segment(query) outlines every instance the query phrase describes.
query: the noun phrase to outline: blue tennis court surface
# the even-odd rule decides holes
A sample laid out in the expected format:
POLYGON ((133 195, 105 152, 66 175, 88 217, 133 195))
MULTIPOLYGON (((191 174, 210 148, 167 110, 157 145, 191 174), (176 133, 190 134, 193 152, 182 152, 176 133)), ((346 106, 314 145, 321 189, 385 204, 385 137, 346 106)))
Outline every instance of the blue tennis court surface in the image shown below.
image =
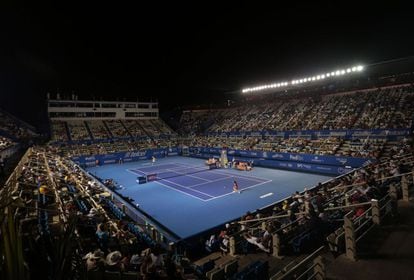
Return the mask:
POLYGON ((241 171, 233 169, 215 169, 209 170, 202 159, 175 156, 158 160, 154 165, 149 161, 144 161, 106 165, 86 169, 91 173, 103 179, 111 178, 124 187, 117 191, 124 196, 132 198, 138 206, 160 223, 182 238, 186 238, 237 218, 249 211, 254 211, 289 196, 297 190, 301 191, 306 187, 310 188, 320 182, 328 181, 331 177, 327 176, 279 170, 255 167, 252 171, 241 171), (136 183, 137 176, 144 176, 156 173, 157 180, 140 185, 136 183), (233 193, 233 180, 237 181, 241 193, 233 193))
POLYGON ((158 178, 157 183, 181 192, 185 194, 204 201, 207 201, 228 195, 232 193, 232 189, 233 181, 236 180, 240 191, 258 186, 272 181, 273 180, 263 178, 226 172, 225 169, 215 169, 209 170, 207 166, 195 166, 176 162, 172 163, 159 164, 152 166, 135 168, 128 171, 140 176, 143 175, 156 174, 158 178))

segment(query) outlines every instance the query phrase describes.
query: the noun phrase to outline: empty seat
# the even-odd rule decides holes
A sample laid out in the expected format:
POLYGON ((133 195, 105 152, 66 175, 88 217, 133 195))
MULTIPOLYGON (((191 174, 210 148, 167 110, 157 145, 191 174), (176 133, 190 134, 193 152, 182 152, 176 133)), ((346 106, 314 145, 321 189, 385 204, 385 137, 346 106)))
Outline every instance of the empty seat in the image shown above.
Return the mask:
POLYGON ((106 271, 105 270, 103 279, 106 280, 121 280, 121 274, 120 272, 110 271, 106 271))

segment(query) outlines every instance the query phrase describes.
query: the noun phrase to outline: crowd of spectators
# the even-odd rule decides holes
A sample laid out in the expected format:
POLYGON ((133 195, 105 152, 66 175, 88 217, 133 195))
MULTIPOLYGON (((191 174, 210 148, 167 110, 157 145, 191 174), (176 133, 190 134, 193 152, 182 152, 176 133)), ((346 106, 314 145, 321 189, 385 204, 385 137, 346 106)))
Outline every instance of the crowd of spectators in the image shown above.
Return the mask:
POLYGON ((91 140, 90 134, 89 134, 86 126, 84 121, 79 121, 81 120, 77 121, 73 121, 67 122, 68 128, 71 138, 72 141, 81 140, 91 140))
POLYGON ((4 111, 0 110, 0 131, 4 131, 8 135, 16 139, 26 139, 32 137, 36 135, 35 128, 24 122, 20 120, 8 113, 4 111))
POLYGON ((103 121, 98 120, 95 120, 91 121, 85 121, 86 126, 88 127, 93 137, 93 139, 106 139, 111 138, 111 136, 109 130, 108 131, 107 127, 103 121))
POLYGON ((361 92, 343 93, 322 96, 318 98, 312 97, 307 97, 287 99, 275 99, 271 97, 262 99, 256 104, 246 103, 238 107, 231 107, 224 110, 211 110, 201 113, 197 111, 186 111, 182 116, 182 132, 191 132, 191 126, 201 127, 211 132, 226 132, 276 130, 280 131, 293 130, 356 129, 397 128, 409 128, 413 125, 412 121, 414 96, 413 86, 403 86, 378 89, 365 90, 361 92))
POLYGON ((121 137, 119 138, 125 137, 129 137, 130 135, 128 132, 128 131, 124 125, 120 120, 107 120, 103 121, 107 126, 110 133, 113 137, 121 137))
POLYGON ((56 121, 52 120, 51 122, 51 126, 52 136, 51 134, 52 141, 58 141, 65 142, 69 141, 68 134, 68 132, 65 125, 65 122, 61 121, 56 121))
POLYGON ((403 153, 406 149, 404 143, 411 142, 410 137, 403 138, 401 141, 391 141, 384 138, 368 138, 362 139, 356 138, 346 140, 340 137, 330 137, 315 139, 306 136, 286 138, 277 136, 255 136, 249 137, 193 136, 191 137, 147 138, 143 138, 135 140, 125 139, 121 139, 107 142, 86 144, 71 144, 60 148, 64 155, 68 156, 91 155, 114 153, 118 152, 135 151, 150 149, 188 146, 189 147, 206 147, 227 148, 243 150, 248 150, 278 152, 306 154, 325 155, 372 158, 378 158, 395 153, 403 153))
MULTIPOLYGON (((232 236, 236 241, 236 247, 240 247, 240 253, 246 254, 260 252, 272 253, 272 234, 278 234, 280 242, 278 254, 287 255, 307 253, 326 243, 326 236, 343 226, 343 217, 352 210, 351 219, 356 219, 366 213, 369 205, 360 205, 371 200, 380 200, 390 192, 389 187, 395 183, 399 183, 402 179, 401 174, 408 174, 407 181, 413 183, 411 177, 414 170, 413 149, 411 146, 404 154, 395 154, 390 158, 383 161, 371 164, 353 172, 322 184, 320 183, 312 189, 305 188, 303 192, 296 192, 282 202, 264 209, 248 212, 237 221, 227 224, 219 231, 212 235, 206 237, 204 245, 207 253, 227 249, 228 239, 232 236), (355 205, 355 207, 340 208, 346 205, 355 205)), ((338 253, 336 248, 331 246, 334 254, 338 253)))
POLYGON ((153 120, 85 120, 87 121, 80 120, 62 121, 52 120, 51 124, 52 136, 52 141, 66 142, 69 140, 67 135, 70 135, 72 141, 110 140, 116 138, 134 140, 139 140, 142 138, 149 138, 153 139, 162 136, 176 135, 161 119, 155 119, 153 120))
MULTIPOLYGON (((32 276, 55 277, 54 271, 61 269, 58 265, 56 252, 65 232, 71 231, 66 227, 73 225, 76 229, 75 235, 67 236, 68 240, 63 241, 73 244, 74 251, 67 256, 67 263, 70 267, 67 277, 75 278, 85 273, 90 277, 102 277, 106 274, 110 276, 114 273, 124 274, 137 279, 184 279, 192 274, 194 270, 189 262, 182 261, 178 262, 172 258, 172 253, 168 251, 143 230, 146 229, 131 220, 98 182, 70 161, 57 155, 53 149, 34 148, 21 162, 16 175, 18 184, 7 186, 7 190, 20 197, 13 197, 14 201, 20 200, 15 217, 25 232, 24 243, 31 247, 24 248, 24 258, 32 276)), ((115 184, 112 180, 106 180, 106 185, 115 184)), ((6 192, 2 192, 2 199, 6 192)))
POLYGON ((0 152, 12 146, 13 144, 14 146, 14 142, 11 139, 1 136, 0 137, 0 152))

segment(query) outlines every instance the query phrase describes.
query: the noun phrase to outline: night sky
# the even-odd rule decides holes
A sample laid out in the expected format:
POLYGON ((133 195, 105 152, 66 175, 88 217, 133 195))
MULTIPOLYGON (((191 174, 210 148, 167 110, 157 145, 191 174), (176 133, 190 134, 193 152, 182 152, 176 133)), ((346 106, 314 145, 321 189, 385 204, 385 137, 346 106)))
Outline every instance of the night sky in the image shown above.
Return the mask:
POLYGON ((257 2, 253 5, 239 3, 227 4, 203 1, 204 5, 179 4, 175 1, 150 5, 137 0, 134 6, 121 5, 121 1, 85 5, 86 0, 77 6, 68 0, 66 5, 16 6, 4 1, 0 4, 0 107, 34 122, 42 119, 38 109, 44 103, 46 92, 68 94, 73 91, 82 99, 122 99, 158 100, 163 111, 179 105, 194 104, 229 98, 229 94, 246 86, 310 74, 359 63, 365 64, 414 54, 412 10, 393 1, 386 4, 377 3, 368 7, 345 1, 331 1, 324 5, 304 4, 269 6, 257 2), (15 105, 24 100, 26 105, 19 107, 15 105))

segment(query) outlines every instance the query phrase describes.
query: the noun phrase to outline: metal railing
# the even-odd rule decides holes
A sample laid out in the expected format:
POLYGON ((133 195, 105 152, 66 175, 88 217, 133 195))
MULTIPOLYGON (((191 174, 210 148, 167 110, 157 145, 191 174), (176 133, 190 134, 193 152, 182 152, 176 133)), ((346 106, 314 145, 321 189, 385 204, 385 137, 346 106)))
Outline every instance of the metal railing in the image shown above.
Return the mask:
POLYGON ((323 258, 321 255, 326 247, 322 246, 309 255, 298 263, 295 265, 296 259, 287 265, 277 273, 269 278, 273 280, 308 279, 316 279, 320 280, 325 278, 325 266, 323 258))

